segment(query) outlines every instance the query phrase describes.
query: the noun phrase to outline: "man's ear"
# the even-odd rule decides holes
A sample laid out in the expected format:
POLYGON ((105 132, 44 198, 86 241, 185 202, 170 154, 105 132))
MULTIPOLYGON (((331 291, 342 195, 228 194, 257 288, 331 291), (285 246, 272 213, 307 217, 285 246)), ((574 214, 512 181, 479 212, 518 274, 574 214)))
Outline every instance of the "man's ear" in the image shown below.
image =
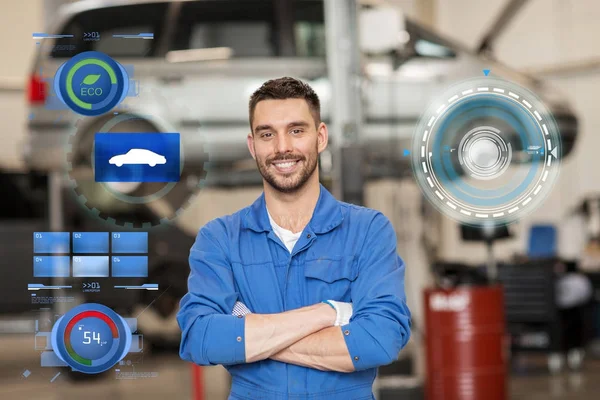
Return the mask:
POLYGON ((321 122, 317 130, 318 138, 318 151, 319 155, 323 150, 325 150, 328 144, 328 129, 325 123, 321 122))
POLYGON ((253 159, 256 159, 254 149, 254 137, 252 132, 247 135, 247 145, 251 155, 253 159))

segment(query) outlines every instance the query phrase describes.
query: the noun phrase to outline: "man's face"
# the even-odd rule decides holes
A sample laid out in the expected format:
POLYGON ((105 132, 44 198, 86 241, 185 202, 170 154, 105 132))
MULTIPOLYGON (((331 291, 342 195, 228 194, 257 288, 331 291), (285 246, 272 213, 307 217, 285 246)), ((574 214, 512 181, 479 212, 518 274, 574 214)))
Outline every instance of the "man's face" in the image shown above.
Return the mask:
POLYGON ((275 189, 284 193, 292 193, 304 186, 309 179, 316 171, 318 155, 326 148, 328 135, 326 126, 322 122, 317 128, 307 102, 303 99, 287 99, 285 100, 264 100, 257 103, 254 113, 252 130, 247 139, 249 149, 258 166, 259 171, 267 183, 275 189))

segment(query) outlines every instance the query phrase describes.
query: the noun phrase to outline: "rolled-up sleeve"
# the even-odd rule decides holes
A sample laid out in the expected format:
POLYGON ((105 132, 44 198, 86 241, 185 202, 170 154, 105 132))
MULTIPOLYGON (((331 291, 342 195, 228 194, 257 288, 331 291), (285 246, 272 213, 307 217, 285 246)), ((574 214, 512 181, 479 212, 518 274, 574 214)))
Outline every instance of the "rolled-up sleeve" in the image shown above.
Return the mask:
POLYGON ((235 287, 231 265, 228 258, 228 251, 225 245, 226 230, 222 222, 214 219, 201 229, 190 252, 189 261, 191 271, 188 280, 188 292, 181 300, 177 320, 182 331, 180 350, 180 357, 184 360, 193 362, 199 365, 231 365, 245 362, 245 318, 231 315, 231 311, 238 297, 235 287))
POLYGON ((358 259, 358 278, 352 283, 351 294, 353 306, 353 315, 348 325, 342 326, 345 341, 356 371, 387 365, 396 360, 400 351, 406 344, 410 338, 411 316, 405 300, 404 277, 405 267, 396 250, 396 236, 390 221, 382 214, 378 212, 371 222, 364 245, 358 259))

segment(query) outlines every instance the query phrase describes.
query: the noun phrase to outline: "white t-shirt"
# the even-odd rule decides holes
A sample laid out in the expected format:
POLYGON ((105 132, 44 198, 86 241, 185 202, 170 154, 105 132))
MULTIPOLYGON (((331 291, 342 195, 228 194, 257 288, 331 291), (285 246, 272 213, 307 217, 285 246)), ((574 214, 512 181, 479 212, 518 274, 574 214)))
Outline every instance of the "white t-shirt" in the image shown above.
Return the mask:
POLYGON ((272 227, 275 233, 280 239, 286 247, 290 253, 291 253, 296 243, 299 239, 302 233, 303 232, 294 233, 291 231, 283 228, 276 224, 267 209, 268 216, 272 227))

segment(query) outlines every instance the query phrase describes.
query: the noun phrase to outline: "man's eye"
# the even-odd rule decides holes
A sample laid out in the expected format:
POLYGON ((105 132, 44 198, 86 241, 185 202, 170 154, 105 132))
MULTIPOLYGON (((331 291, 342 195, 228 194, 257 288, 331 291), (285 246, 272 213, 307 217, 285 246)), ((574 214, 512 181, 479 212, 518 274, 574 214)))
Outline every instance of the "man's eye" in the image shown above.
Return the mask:
POLYGON ((302 130, 300 129, 296 129, 292 130, 293 135, 294 134, 298 134, 302 133, 302 130))
POLYGON ((272 136, 272 133, 266 132, 268 133, 264 133, 260 136, 264 138, 268 138, 272 136))

